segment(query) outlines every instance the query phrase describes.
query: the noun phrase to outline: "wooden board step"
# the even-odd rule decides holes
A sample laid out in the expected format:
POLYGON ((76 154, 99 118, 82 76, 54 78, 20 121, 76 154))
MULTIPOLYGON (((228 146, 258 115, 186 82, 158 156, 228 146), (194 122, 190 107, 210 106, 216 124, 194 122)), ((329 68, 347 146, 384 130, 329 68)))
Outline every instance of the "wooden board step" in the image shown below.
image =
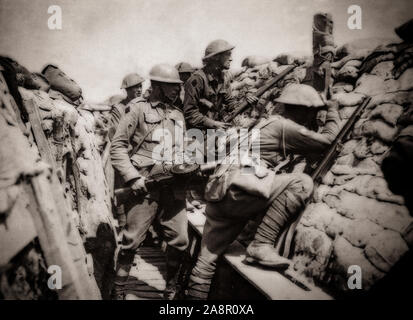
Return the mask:
POLYGON ((126 300, 159 300, 163 299, 163 295, 166 285, 166 263, 165 256, 161 249, 157 247, 144 246, 139 248, 135 256, 134 263, 129 274, 130 278, 137 281, 127 287, 126 292, 126 300))
MULTIPOLYGON (((258 266, 252 266, 244 263, 245 255, 245 247, 237 241, 234 241, 223 256, 223 260, 234 270, 246 280, 257 290, 270 300, 329 300, 333 298, 320 289, 308 283, 293 271, 289 270, 284 274, 270 269, 262 268, 258 266)), ((201 211, 188 212, 189 225, 199 237, 202 237, 203 228, 206 218, 201 211)))

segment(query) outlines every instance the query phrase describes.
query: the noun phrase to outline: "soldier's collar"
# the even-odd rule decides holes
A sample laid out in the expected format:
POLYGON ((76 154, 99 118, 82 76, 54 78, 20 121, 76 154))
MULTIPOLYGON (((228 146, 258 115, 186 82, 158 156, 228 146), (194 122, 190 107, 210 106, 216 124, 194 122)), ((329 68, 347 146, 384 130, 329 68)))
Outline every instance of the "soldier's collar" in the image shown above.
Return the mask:
POLYGON ((209 81, 215 81, 219 82, 223 80, 223 71, 217 72, 217 70, 213 70, 211 67, 205 66, 203 69, 205 73, 208 80, 209 81))
POLYGON ((148 99, 149 104, 150 102, 151 107, 156 108, 156 107, 165 108, 166 104, 158 100, 152 100, 148 99))

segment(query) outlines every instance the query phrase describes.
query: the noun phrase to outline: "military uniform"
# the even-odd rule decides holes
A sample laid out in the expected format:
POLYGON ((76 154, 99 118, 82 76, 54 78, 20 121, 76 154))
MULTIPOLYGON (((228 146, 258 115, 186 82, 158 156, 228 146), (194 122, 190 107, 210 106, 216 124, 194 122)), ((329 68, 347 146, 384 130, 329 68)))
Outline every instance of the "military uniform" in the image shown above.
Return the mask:
POLYGON ((117 103, 112 106, 110 121, 109 134, 108 132, 109 138, 110 139, 112 139, 115 134, 117 128, 119 124, 121 118, 124 116, 125 112, 126 106, 123 101, 117 103))
POLYGON ((334 109, 329 109, 324 130, 320 133, 310 131, 304 127, 290 120, 277 116, 273 116, 259 123, 256 128, 260 130, 260 147, 261 161, 259 166, 251 167, 249 173, 244 170, 248 167, 237 164, 220 164, 208 182, 205 195, 208 201, 206 212, 207 219, 204 228, 200 254, 191 275, 188 290, 189 299, 206 299, 208 295, 210 284, 215 271, 216 260, 238 236, 250 219, 262 220, 255 237, 263 242, 270 242, 275 245, 276 237, 280 235, 280 226, 284 226, 295 218, 312 192, 313 184, 311 177, 301 173, 283 174, 276 174, 273 169, 291 153, 307 155, 311 153, 322 153, 334 139, 339 129, 339 119, 338 112, 334 109))
MULTIPOLYGON (((124 117, 120 119, 119 127, 112 141, 111 154, 112 163, 126 183, 133 181, 137 178, 168 171, 179 153, 183 153, 182 139, 175 139, 175 132, 185 132, 183 113, 175 107, 158 101, 154 102, 146 101, 140 98, 136 98, 129 103, 124 117), (158 129, 166 130, 167 134, 160 134, 156 133, 158 129), (156 148, 161 151, 155 153, 156 148), (172 144, 168 143, 169 138, 172 144)), ((155 191, 150 191, 147 195, 132 197, 125 203, 127 215, 127 223, 124 232, 124 247, 128 250, 123 250, 119 261, 120 267, 131 265, 136 250, 145 238, 146 233, 151 224, 156 220, 159 224, 161 234, 169 246, 179 252, 185 250, 188 244, 187 221, 184 198, 177 189, 163 188, 155 191)), ((170 270, 173 276, 174 271, 170 270)))
POLYGON ((222 109, 232 105, 235 101, 232 94, 229 80, 223 73, 219 76, 214 75, 208 71, 206 67, 202 69, 195 71, 185 84, 184 112, 188 127, 201 129, 214 128, 213 121, 221 121, 221 115, 222 109), (212 103, 212 107, 209 107, 199 101, 204 99, 212 103))

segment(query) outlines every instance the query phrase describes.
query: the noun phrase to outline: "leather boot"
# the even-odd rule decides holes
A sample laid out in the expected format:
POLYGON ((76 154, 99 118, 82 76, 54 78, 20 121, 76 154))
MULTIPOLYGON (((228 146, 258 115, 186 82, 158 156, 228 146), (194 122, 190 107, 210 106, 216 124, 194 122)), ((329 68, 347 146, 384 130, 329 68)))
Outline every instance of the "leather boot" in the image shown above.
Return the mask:
POLYGON ((179 271, 181 264, 183 252, 176 249, 172 247, 168 246, 166 252, 167 276, 167 281, 166 287, 164 293, 164 299, 169 300, 176 300, 181 291, 180 284, 178 284, 179 271))
POLYGON ((279 270, 283 270, 287 269, 290 265, 290 260, 287 259, 279 255, 273 245, 266 243, 261 243, 255 240, 248 245, 246 252, 246 261, 251 264, 259 264, 264 266, 273 268, 279 270))
POLYGON ((125 288, 127 284, 129 277, 129 273, 132 266, 135 254, 135 251, 131 250, 121 250, 118 257, 117 268, 117 273, 115 278, 114 283, 112 294, 112 299, 117 300, 124 300, 125 292, 125 288))

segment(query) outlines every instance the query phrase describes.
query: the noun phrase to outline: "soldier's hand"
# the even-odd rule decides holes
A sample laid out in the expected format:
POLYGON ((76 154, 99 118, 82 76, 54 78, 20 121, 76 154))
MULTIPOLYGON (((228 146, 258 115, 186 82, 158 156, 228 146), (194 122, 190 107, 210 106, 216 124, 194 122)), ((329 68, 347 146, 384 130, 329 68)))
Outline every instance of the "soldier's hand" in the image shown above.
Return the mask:
POLYGON ((144 177, 139 177, 141 178, 136 179, 131 186, 132 192, 136 195, 141 195, 147 193, 148 191, 145 184, 146 178, 144 177))
POLYGON ((219 129, 226 130, 230 125, 227 123, 222 122, 218 121, 215 121, 214 124, 215 129, 219 129))
POLYGON ((259 99, 257 97, 250 93, 249 92, 246 96, 246 99, 249 104, 253 104, 257 103, 259 99))

